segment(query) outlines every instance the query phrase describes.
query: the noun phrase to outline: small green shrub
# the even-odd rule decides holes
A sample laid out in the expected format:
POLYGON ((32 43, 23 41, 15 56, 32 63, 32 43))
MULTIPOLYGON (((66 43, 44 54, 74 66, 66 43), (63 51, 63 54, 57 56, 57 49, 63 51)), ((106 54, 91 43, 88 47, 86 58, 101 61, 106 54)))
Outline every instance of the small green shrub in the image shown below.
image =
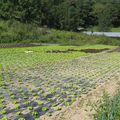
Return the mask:
POLYGON ((107 94, 106 93, 104 94, 102 104, 101 102, 99 103, 100 105, 97 109, 94 107, 96 111, 96 114, 94 116, 95 120, 120 120, 120 89, 115 96, 113 98, 111 97, 107 94))

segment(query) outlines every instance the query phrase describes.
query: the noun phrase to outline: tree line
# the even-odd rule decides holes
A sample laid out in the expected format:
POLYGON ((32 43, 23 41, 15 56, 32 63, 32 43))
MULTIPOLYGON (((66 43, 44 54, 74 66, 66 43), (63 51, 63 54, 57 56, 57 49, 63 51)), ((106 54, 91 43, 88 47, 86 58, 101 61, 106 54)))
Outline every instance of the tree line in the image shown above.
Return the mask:
POLYGON ((109 31, 110 27, 116 27, 120 26, 120 4, 119 0, 71 0, 0 0, 0 19, 7 20, 14 20, 12 19, 19 21, 23 23, 34 24, 40 26, 46 26, 50 28, 54 28, 64 30, 69 30, 76 31, 78 27, 82 27, 86 28, 94 26, 98 26, 100 31, 109 31))

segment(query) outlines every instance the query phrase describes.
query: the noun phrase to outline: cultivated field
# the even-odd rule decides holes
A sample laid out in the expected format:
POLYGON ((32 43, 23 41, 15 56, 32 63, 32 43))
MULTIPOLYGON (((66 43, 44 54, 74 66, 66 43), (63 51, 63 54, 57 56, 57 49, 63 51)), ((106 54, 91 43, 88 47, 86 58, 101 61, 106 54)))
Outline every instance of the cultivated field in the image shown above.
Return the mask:
POLYGON ((0 49, 0 119, 7 120, 34 120, 45 114, 50 115, 54 112, 60 110, 65 106, 69 106, 84 94, 87 94, 94 89, 99 85, 107 81, 120 71, 120 52, 110 52, 94 53, 89 53, 81 52, 81 49, 90 49, 115 48, 111 46, 106 46, 96 45, 94 46, 85 46, 81 47, 69 46, 50 46, 32 47, 18 48, 0 49))

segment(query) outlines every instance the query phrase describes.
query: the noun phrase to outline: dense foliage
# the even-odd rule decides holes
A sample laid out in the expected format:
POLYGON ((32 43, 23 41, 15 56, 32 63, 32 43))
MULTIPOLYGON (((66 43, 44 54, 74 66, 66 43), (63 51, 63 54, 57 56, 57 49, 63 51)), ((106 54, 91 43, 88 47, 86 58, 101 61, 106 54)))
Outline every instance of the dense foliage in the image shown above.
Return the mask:
POLYGON ((112 98, 107 94, 105 94, 103 98, 104 98, 103 101, 103 103, 99 105, 101 106, 97 109, 97 113, 95 115, 95 120, 119 120, 120 118, 120 90, 119 90, 116 95, 112 98))
POLYGON ((8 20, 9 19, 14 19, 20 21, 24 23, 32 23, 36 24, 40 26, 45 26, 53 28, 68 30, 74 30, 74 32, 77 28, 78 27, 88 27, 96 25, 98 25, 100 31, 108 31, 110 26, 120 26, 120 7, 119 0, 71 0, 0 0, 0 19, 8 20))

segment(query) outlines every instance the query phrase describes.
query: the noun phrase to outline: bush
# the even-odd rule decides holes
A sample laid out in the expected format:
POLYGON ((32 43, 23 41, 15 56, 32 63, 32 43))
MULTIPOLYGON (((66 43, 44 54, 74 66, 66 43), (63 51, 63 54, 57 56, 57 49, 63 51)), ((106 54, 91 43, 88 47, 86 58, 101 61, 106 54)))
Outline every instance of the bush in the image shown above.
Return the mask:
POLYGON ((94 117, 95 119, 96 120, 120 120, 120 90, 119 90, 116 95, 112 98, 107 94, 104 94, 103 101, 103 102, 97 110, 96 109, 97 112, 94 117))

